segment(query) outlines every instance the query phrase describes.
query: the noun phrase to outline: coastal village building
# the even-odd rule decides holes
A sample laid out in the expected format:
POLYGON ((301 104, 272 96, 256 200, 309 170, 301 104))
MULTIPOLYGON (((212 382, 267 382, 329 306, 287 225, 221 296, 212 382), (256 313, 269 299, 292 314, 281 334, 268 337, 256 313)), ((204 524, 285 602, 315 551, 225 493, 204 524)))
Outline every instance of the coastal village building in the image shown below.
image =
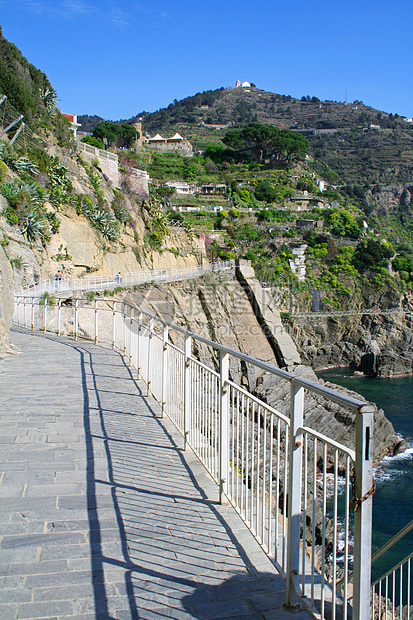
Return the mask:
POLYGON ((77 136, 77 130, 81 125, 81 124, 77 122, 77 115, 75 114, 71 114, 63 113, 62 111, 62 115, 68 119, 70 121, 71 125, 71 130, 72 128, 74 135, 75 140, 77 136))
POLYGON ((242 84, 240 80, 237 80, 236 84, 236 88, 240 88, 238 87, 245 88, 251 88, 252 84, 247 81, 242 82, 242 84))
POLYGON ((183 181, 167 181, 164 185, 170 188, 175 189, 177 195, 184 196, 193 195, 199 192, 199 188, 195 184, 191 184, 183 181))
POLYGON ((227 192, 227 188, 226 184, 206 184, 201 186, 201 192, 202 194, 213 195, 221 195, 225 196, 227 192))
POLYGON ((175 152, 185 156, 193 156, 193 149, 191 143, 186 139, 182 137, 179 133, 175 133, 172 137, 166 138, 162 137, 158 132, 154 137, 145 138, 145 146, 151 149, 163 152, 175 152))

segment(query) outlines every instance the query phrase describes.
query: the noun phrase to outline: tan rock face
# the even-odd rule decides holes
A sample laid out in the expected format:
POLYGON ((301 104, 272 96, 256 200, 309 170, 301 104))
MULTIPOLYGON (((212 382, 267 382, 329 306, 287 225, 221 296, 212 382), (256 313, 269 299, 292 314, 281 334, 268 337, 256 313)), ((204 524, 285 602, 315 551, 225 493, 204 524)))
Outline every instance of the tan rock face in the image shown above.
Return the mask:
POLYGON ((179 256, 175 257, 173 253, 169 251, 165 251, 161 253, 153 252, 151 253, 152 265, 154 270, 173 269, 175 268, 180 269, 199 265, 195 256, 191 255, 183 256, 179 256))
POLYGON ((63 215, 60 215, 61 224, 59 233, 57 236, 57 243, 62 240, 68 248, 68 252, 72 257, 73 265, 77 267, 97 267, 102 259, 103 253, 103 246, 101 238, 97 231, 93 229, 87 221, 82 221, 83 218, 78 217, 71 219, 63 215))
MULTIPOLYGON (((270 333, 260 325, 245 289, 236 281, 228 280, 222 275, 219 279, 211 276, 199 280, 167 285, 145 286, 125 295, 127 300, 195 333, 277 367, 277 360, 271 343, 272 339, 282 337, 285 330, 281 323, 278 329, 270 333)), ((353 448, 355 435, 355 415, 339 406, 320 397, 307 394, 305 417, 307 425, 353 448)), ((251 391, 258 394, 273 407, 288 416, 290 405, 290 386, 288 382, 249 365, 242 366, 237 359, 230 357, 230 376, 235 382, 239 381, 251 391)), ((376 459, 392 452, 399 442, 392 426, 381 410, 375 410, 374 454, 376 459)), ((217 360, 206 345, 197 342, 197 352, 200 360, 211 367, 217 368, 217 360)), ((295 365, 294 373, 315 382, 319 381, 310 366, 295 365)), ((170 330, 171 341, 183 349, 182 334, 170 330)), ((360 396, 343 388, 339 390, 362 400, 360 396)), ((288 346, 293 351, 294 343, 290 342, 288 346)), ((293 358, 299 358, 296 350, 293 358)))

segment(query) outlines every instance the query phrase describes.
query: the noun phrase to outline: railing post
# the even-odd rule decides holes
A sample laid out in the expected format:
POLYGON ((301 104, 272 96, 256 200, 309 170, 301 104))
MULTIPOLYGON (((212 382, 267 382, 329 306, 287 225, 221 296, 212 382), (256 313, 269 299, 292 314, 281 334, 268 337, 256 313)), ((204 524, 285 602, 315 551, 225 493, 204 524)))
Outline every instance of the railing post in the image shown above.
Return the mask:
MULTIPOLYGON (((357 508, 354 514, 354 557, 353 580, 353 620, 363 620, 370 617, 371 583, 371 550, 372 528, 372 495, 368 495, 364 500, 357 503, 357 508)), ((374 410, 372 406, 366 405, 356 415, 356 450, 355 473, 355 489, 356 499, 364 498, 372 488, 373 434, 373 414, 374 410)))
POLYGON ((74 324, 74 340, 77 340, 78 334, 78 311, 79 301, 77 298, 75 301, 74 324))
POLYGON ((151 371, 152 349, 152 344, 154 328, 155 321, 152 318, 149 323, 148 349, 147 368, 147 391, 149 396, 150 391, 151 381, 151 371))
POLYGON ((288 462, 288 521, 286 575, 286 607, 295 607, 298 603, 298 598, 294 583, 294 577, 298 575, 299 571, 300 536, 301 508, 302 462, 302 441, 297 433, 298 429, 303 426, 304 414, 304 388, 297 385, 293 379, 290 384, 290 416, 288 462))
POLYGON ((142 313, 139 313, 138 319, 137 334, 137 358, 136 362, 137 370, 137 377, 139 380, 141 368, 141 342, 142 320, 142 313))
POLYGON ((134 308, 130 308, 129 323, 129 367, 133 366, 132 365, 133 360, 132 343, 133 345, 132 331, 133 321, 135 312, 134 308))
POLYGON ((34 298, 31 298, 31 329, 33 332, 34 328, 34 316, 35 312, 34 307, 34 298))
POLYGON ((123 304, 123 322, 124 326, 123 333, 123 354, 126 355, 127 347, 126 348, 127 334, 127 330, 126 321, 127 315, 126 308, 126 304, 123 304))
POLYGON ((116 328, 116 306, 117 302, 114 302, 113 308, 112 319, 112 349, 115 349, 116 328))
POLYGON ((98 302, 97 298, 94 302, 94 313, 95 333, 95 344, 98 344, 98 328, 99 324, 98 307, 98 302))
POLYGON ((185 356, 184 379, 184 414, 183 418, 184 434, 184 450, 188 450, 188 443, 190 431, 191 403, 191 361, 190 363, 192 352, 192 337, 189 335, 185 337, 184 348, 185 356))
POLYGON ((43 330, 44 334, 46 332, 47 324, 47 315, 48 301, 47 297, 45 297, 44 302, 44 323, 43 330))
POLYGON ((168 335, 169 333, 168 326, 164 326, 163 331, 163 340, 162 363, 162 393, 161 398, 162 414, 162 418, 165 417, 166 407, 167 384, 168 378, 168 335))
POLYGON ((57 335, 60 336, 61 334, 61 313, 62 301, 60 298, 58 301, 58 320, 57 331, 57 335))
POLYGON ((25 296, 23 299, 23 313, 24 327, 27 328, 27 324, 26 309, 27 305, 26 298, 25 296))
POLYGON ((222 351, 220 353, 220 392, 219 415, 219 503, 222 504, 226 503, 226 497, 228 493, 229 463, 229 395, 228 391, 229 369, 229 354, 222 351))

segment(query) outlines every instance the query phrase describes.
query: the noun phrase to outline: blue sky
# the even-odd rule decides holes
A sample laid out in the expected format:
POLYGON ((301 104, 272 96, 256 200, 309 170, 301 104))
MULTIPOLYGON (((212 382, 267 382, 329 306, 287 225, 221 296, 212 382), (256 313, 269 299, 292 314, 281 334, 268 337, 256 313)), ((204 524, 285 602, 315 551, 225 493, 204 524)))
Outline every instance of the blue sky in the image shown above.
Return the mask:
POLYGON ((68 113, 95 114, 111 120, 127 119, 144 110, 150 112, 200 91, 235 85, 236 79, 252 81, 262 89, 299 98, 306 95, 343 102, 347 88, 348 101, 359 100, 380 110, 413 117, 413 35, 413 2, 409 0, 348 0, 344 2, 317 0, 194 1, 140 0, 0 0, 0 23, 5 37, 19 48, 29 61, 47 74, 58 95, 60 109, 68 113))

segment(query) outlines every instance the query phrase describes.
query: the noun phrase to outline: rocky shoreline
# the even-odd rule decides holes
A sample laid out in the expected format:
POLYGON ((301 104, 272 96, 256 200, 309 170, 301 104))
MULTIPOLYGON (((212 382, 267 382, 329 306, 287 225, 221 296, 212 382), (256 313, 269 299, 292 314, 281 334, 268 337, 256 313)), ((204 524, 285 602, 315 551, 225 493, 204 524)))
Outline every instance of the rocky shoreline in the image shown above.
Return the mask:
POLYGON ((349 367, 366 375, 381 378, 389 378, 413 375, 413 317, 411 307, 411 294, 403 296, 403 309, 396 314, 381 313, 338 317, 334 316, 311 317, 307 320, 303 319, 285 322, 286 328, 294 340, 303 362, 312 367, 315 371, 337 367, 349 367))

